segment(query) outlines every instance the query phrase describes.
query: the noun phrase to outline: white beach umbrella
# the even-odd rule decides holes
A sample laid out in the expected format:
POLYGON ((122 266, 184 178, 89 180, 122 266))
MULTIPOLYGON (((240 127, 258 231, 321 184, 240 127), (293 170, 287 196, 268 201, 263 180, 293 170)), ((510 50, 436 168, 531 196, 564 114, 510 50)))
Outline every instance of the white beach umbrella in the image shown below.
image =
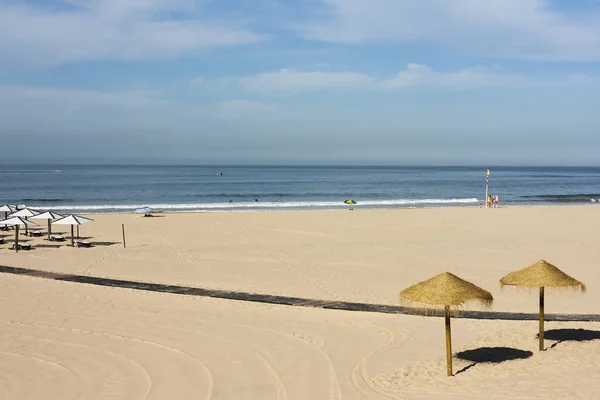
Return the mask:
MULTIPOLYGON (((34 210, 29 208, 23 208, 9 215, 9 217, 21 217, 25 219, 29 218, 27 217, 32 217, 39 214, 39 211, 34 210)), ((28 225, 25 225, 25 231, 27 235, 28 229, 28 225)))
POLYGON ((15 249, 18 251, 19 248, 18 243, 19 227, 22 226, 28 227, 29 226, 34 226, 39 225, 22 217, 12 217, 5 220, 0 221, 0 225, 5 226, 15 226, 15 249))
POLYGON ((33 219, 46 219, 48 224, 48 240, 50 240, 51 230, 51 220, 55 220, 59 219, 64 218, 64 216, 53 212, 52 211, 48 211, 31 217, 33 219))
POLYGON ((7 205, 9 204, 0 206, 0 212, 4 212, 5 215, 4 216, 5 220, 7 218, 8 214, 13 213, 15 210, 16 212, 16 207, 12 205, 7 205))
POLYGON ((34 216, 39 214, 39 211, 28 208, 23 208, 10 214, 10 217, 25 217, 25 218, 34 216))
POLYGON ((74 246, 74 226, 78 226, 92 221, 94 220, 80 216, 72 215, 67 216, 52 222, 52 224, 56 224, 71 225, 71 236, 72 246, 74 246))

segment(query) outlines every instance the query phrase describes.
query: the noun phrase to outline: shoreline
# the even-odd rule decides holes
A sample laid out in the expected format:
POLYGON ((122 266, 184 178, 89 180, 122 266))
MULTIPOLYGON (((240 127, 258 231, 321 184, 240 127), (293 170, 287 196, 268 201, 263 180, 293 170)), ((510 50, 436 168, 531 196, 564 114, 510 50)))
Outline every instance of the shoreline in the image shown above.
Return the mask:
MULTIPOLYGON (((209 213, 251 213, 256 212, 260 213, 271 212, 295 212, 300 211, 304 212, 317 211, 348 211, 348 206, 341 206, 334 208, 304 207, 292 208, 294 207, 275 207, 271 208, 267 207, 256 207, 258 208, 247 207, 247 209, 202 209, 194 210, 190 209, 174 210, 153 210, 149 212, 152 214, 188 214, 209 213)), ((422 206, 395 206, 385 207, 361 206, 360 203, 354 205, 354 211, 369 211, 402 210, 441 209, 486 208, 478 204, 452 205, 422 206)), ((490 209, 521 208, 543 208, 566 207, 579 207, 600 206, 600 202, 591 202, 587 203, 581 202, 565 203, 511 203, 503 204, 496 208, 491 207, 490 209)), ((143 213, 136 213, 130 209, 122 212, 110 211, 88 211, 81 206, 83 209, 62 209, 57 206, 51 206, 48 209, 43 206, 27 206, 35 210, 49 210, 65 214, 106 215, 143 215, 143 213)), ((130 207, 126 205, 122 207, 130 207)))

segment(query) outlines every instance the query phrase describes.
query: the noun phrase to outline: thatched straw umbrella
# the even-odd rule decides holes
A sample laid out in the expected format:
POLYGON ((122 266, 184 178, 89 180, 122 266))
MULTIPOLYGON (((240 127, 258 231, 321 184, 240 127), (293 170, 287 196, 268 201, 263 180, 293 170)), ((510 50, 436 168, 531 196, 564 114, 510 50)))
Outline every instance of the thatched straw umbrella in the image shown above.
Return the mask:
POLYGON ((490 306, 493 301, 493 296, 489 292, 448 272, 444 272, 430 279, 416 284, 404 290, 400 293, 400 301, 405 304, 420 303, 430 306, 444 306, 445 314, 446 343, 447 373, 448 377, 452 375, 452 360, 451 337, 450 312, 450 307, 457 307, 465 303, 473 301, 477 301, 486 306, 490 306))
POLYGON ((500 279, 501 286, 515 286, 525 288, 539 288, 539 351, 544 351, 544 291, 545 287, 554 288, 569 288, 586 292, 586 286, 581 282, 569 276, 553 265, 544 260, 541 260, 523 269, 512 272, 500 279))

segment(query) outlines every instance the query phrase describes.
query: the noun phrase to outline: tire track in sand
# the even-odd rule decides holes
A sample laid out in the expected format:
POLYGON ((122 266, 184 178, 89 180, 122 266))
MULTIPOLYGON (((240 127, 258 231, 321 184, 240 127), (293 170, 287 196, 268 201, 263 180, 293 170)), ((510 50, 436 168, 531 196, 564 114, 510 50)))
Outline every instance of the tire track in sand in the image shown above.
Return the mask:
POLYGON ((362 394, 364 399, 387 399, 396 400, 397 398, 381 390, 376 386, 372 384, 372 380, 367 371, 367 363, 372 357, 408 343, 412 340, 412 334, 408 331, 404 329, 400 329, 399 331, 386 329, 382 327, 374 325, 369 325, 370 328, 374 328, 386 335, 385 343, 382 347, 366 356, 357 363, 352 369, 350 375, 350 380, 353 387, 362 394))

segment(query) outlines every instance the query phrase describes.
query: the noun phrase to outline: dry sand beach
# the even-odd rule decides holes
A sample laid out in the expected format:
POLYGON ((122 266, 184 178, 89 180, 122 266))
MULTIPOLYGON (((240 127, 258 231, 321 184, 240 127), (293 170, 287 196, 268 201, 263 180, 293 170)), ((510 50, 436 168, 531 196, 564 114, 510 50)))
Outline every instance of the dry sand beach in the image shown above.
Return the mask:
MULTIPOLYGON (((456 376, 445 377, 444 328, 441 318, 303 308, 147 292, 0 274, 3 305, 0 309, 0 398, 31 399, 192 399, 479 399, 483 398, 572 399, 599 399, 600 391, 600 322, 546 322, 548 351, 537 352, 536 321, 453 320, 453 346, 456 376), (513 350, 498 351, 498 359, 517 358, 499 363, 489 363, 483 347, 505 347, 513 350)), ((95 222, 81 227, 81 234, 98 244, 91 248, 58 247, 40 238, 29 239, 35 249, 16 253, 0 246, 0 265, 94 276, 330 300, 340 300, 397 305, 399 290, 447 270, 490 291, 495 299, 493 311, 537 312, 537 294, 510 288, 500 289, 498 279, 543 257, 588 286, 588 294, 549 291, 546 296, 546 313, 600 313, 600 288, 597 255, 600 212, 595 206, 567 206, 563 207, 512 207, 490 210, 473 207, 443 209, 311 211, 165 214, 164 218, 144 218, 139 215, 95 215, 95 222), (127 249, 121 245, 121 223, 126 224, 127 249)))

